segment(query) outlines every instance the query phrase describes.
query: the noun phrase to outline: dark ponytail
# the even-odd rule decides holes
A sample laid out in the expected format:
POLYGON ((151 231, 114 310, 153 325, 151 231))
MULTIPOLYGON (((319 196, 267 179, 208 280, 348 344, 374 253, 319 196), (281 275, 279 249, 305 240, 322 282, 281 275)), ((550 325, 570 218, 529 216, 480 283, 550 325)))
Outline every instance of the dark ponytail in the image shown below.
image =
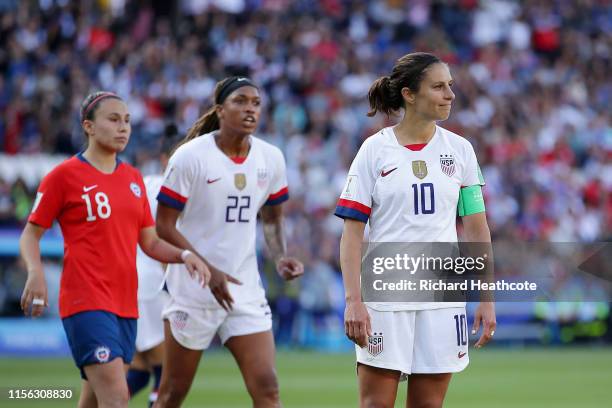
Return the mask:
POLYGON ((371 110, 366 115, 373 116, 378 112, 382 112, 389 115, 397 111, 404 106, 404 102, 401 92, 402 88, 408 88, 415 93, 418 92, 420 85, 428 68, 433 64, 442 62, 438 57, 432 54, 420 52, 405 55, 397 60, 393 68, 390 76, 384 76, 379 78, 373 83, 368 92, 368 98, 371 110))
POLYGON ((371 117, 375 115, 378 111, 383 112, 389 115, 398 110, 403 106, 403 100, 400 92, 397 92, 395 88, 391 87, 391 80, 389 76, 384 76, 379 78, 373 83, 368 92, 368 98, 371 109, 367 115, 371 117))
POLYGON ((206 113, 200 117, 188 131, 187 135, 176 145, 172 152, 172 154, 181 146, 201 135, 214 131, 219 129, 219 121, 218 117, 216 113, 216 106, 212 106, 206 113))

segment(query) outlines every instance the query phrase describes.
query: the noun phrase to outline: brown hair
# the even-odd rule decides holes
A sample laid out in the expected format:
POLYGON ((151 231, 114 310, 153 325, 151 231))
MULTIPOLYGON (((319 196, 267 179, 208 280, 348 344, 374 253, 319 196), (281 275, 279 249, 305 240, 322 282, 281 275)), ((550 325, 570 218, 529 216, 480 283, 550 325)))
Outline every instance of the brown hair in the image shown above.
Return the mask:
POLYGON ((427 69, 433 64, 442 62, 438 57, 432 54, 421 52, 416 52, 405 55, 398 59, 393 68, 390 76, 384 76, 377 79, 371 86, 368 92, 368 98, 371 110, 366 115, 373 116, 378 112, 383 112, 389 115, 397 111, 404 106, 404 102, 401 92, 402 88, 408 87, 412 92, 418 92, 421 83, 427 69))
MULTIPOLYGON (((95 115, 96 111, 100 105, 101 101, 110 98, 115 99, 122 100, 119 96, 111 92, 105 91, 98 91, 89 94, 83 101, 81 105, 80 111, 81 123, 86 120, 93 120, 95 115)), ((86 146, 89 136, 85 130, 86 129, 82 129, 86 139, 86 146)))
POLYGON ((85 120, 93 120, 96 111, 99 106, 100 102, 105 99, 111 98, 115 99, 122 100, 119 96, 111 92, 105 91, 98 91, 90 94, 85 98, 81 105, 80 115, 81 117, 81 122, 85 120))

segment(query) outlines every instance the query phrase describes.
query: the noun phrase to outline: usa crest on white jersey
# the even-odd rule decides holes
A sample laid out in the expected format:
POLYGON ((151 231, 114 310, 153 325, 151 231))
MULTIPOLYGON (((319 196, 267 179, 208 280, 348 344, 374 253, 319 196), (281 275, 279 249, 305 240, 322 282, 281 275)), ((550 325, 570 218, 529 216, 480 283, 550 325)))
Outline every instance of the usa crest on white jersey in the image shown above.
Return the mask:
POLYGON ((450 177, 455 173, 455 165, 454 158, 452 154, 441 154, 440 157, 440 161, 441 169, 443 173, 450 177))

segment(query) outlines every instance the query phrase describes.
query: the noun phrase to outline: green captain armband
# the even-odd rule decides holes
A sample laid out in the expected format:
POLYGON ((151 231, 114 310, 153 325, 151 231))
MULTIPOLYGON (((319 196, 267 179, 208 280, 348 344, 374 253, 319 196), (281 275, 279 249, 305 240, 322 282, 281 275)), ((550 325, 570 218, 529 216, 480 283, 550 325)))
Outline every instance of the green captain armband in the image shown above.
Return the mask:
POLYGON ((458 216, 466 216, 486 211, 482 191, 481 185, 473 185, 461 188, 459 193, 458 212, 458 216))

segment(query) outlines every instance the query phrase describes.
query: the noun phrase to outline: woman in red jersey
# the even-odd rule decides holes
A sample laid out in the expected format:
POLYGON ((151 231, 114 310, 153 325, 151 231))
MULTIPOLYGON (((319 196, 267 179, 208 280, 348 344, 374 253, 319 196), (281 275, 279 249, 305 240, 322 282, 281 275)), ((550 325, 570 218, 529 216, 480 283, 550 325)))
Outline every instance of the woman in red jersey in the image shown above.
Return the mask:
POLYGON ((129 140, 131 129, 127 105, 115 94, 108 92, 98 92, 87 96, 81 107, 82 126, 88 141, 86 150, 60 164, 42 179, 29 220, 20 239, 21 253, 27 267, 28 277, 22 297, 21 306, 25 313, 40 316, 47 303, 47 289, 40 255, 39 242, 46 229, 50 228, 55 218, 59 222, 64 239, 64 266, 59 294, 60 314, 75 363, 79 367, 83 381, 79 407, 128 407, 128 391, 124 369, 133 357, 138 313, 137 300, 136 248, 138 243, 145 253, 158 261, 168 263, 185 263, 191 276, 203 285, 207 284, 211 274, 205 264, 189 251, 178 248, 159 238, 156 233, 141 174, 136 169, 118 159, 117 154, 124 150, 129 140))

